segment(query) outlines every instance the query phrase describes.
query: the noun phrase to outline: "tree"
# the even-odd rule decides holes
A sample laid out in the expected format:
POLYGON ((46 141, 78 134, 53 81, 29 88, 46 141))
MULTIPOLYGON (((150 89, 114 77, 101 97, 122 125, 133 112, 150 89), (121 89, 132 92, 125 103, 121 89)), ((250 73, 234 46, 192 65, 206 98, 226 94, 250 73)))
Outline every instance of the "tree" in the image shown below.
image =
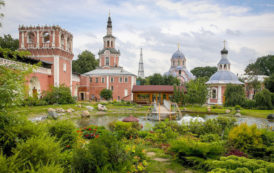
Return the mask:
POLYGON ((112 90, 107 89, 103 89, 100 93, 100 96, 106 100, 108 100, 112 98, 112 90))
POLYGON ((191 73, 197 77, 206 77, 210 78, 217 70, 217 67, 214 67, 206 66, 204 67, 195 67, 195 68, 191 70, 191 73))
POLYGON ((43 100, 44 100, 49 104, 71 104, 75 103, 75 101, 71 95, 71 93, 70 88, 65 86, 66 85, 61 85, 58 87, 52 87, 51 90, 47 91, 44 95, 43 100))
POLYGON ((185 96, 186 102, 192 104, 201 104, 201 105, 205 103, 207 99, 208 94, 208 90, 206 85, 205 82, 205 78, 197 78, 197 79, 189 81, 186 85, 187 93, 185 96))
POLYGON ((97 59, 96 61, 94 54, 87 50, 86 50, 79 54, 77 60, 73 60, 72 65, 72 71, 76 73, 82 74, 93 70, 97 67, 99 63, 97 59))
POLYGON ((9 33, 8 35, 4 35, 4 37, 0 37, 0 47, 3 48, 8 48, 13 51, 17 50, 19 47, 19 40, 17 39, 13 39, 9 33))
MULTIPOLYGON (((2 5, 3 7, 5 4, 6 3, 2 0, 0 0, 0 10, 2 5)), ((5 16, 4 15, 3 13, 0 13, 0 19, 5 16)), ((2 23, 0 21, 0 27, 2 27, 2 23)))
POLYGON ((151 76, 148 76, 146 79, 146 80, 145 84, 148 85, 180 85, 180 83, 179 79, 176 78, 178 77, 170 76, 171 75, 165 76, 160 75, 162 74, 156 73, 151 76))
POLYGON ((270 75, 268 79, 267 77, 264 82, 265 86, 270 92, 274 93, 274 73, 270 75))
POLYGON ((180 85, 180 80, 176 77, 169 75, 167 76, 163 76, 164 85, 180 85))
POLYGON ((256 93, 254 97, 256 106, 260 109, 271 109, 273 108, 272 101, 272 94, 269 90, 265 89, 263 89, 263 90, 257 93, 256 93))
POLYGON ((239 105, 243 105, 245 101, 245 96, 244 89, 242 85, 228 84, 226 87, 225 94, 224 92, 225 100, 225 106, 232 106, 239 105))
POLYGON ((137 79, 137 84, 138 82, 137 86, 138 84, 141 85, 145 85, 146 81, 146 79, 139 77, 137 79))
POLYGON ((267 55, 269 56, 265 56, 257 58, 256 62, 248 65, 245 70, 245 73, 251 75, 265 75, 269 76, 274 73, 274 55, 267 55))

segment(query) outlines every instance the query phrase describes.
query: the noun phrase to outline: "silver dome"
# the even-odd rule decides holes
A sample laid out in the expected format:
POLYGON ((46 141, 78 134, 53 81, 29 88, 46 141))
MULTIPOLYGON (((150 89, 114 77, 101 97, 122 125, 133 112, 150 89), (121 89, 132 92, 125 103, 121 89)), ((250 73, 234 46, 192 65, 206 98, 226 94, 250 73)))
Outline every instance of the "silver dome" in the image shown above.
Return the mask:
POLYGON ((231 71, 221 70, 219 71, 218 71, 211 76, 208 82, 205 83, 208 84, 229 84, 227 83, 236 84, 243 84, 243 83, 239 81, 237 76, 233 73, 231 71))
POLYGON ((227 58, 221 58, 221 59, 218 64, 218 65, 223 64, 231 64, 227 58))
POLYGON ((178 49, 172 56, 172 59, 185 59, 185 57, 183 53, 178 49))

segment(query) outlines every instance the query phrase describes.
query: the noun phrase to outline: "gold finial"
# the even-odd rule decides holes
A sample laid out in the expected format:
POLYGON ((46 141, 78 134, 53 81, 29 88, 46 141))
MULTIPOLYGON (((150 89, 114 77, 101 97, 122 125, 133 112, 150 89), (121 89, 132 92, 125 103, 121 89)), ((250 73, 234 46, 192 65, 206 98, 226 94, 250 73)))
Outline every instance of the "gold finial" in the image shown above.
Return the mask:
POLYGON ((110 8, 109 10, 109 13, 108 14, 110 18, 110 8))
POLYGON ((224 49, 226 46, 226 40, 224 40, 224 49))
POLYGON ((180 43, 178 43, 178 51, 180 48, 180 43))

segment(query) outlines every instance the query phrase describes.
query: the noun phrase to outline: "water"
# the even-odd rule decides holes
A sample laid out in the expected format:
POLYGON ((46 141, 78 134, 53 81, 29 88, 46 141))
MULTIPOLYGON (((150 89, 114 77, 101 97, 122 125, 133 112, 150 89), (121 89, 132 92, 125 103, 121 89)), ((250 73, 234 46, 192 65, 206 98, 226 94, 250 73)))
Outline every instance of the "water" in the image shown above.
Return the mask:
MULTIPOLYGON (((93 116, 89 118, 85 118, 76 120, 76 124, 80 127, 85 127, 92 124, 92 125, 103 126, 107 128, 109 123, 115 121, 122 121, 122 119, 130 115, 131 114, 124 114, 119 116, 107 115, 93 116)), ((244 123, 244 122, 248 124, 249 125, 255 124, 260 128, 270 127, 274 127, 274 122, 271 122, 266 119, 261 118, 249 117, 241 116, 243 117, 235 117, 237 120, 236 124, 244 123)), ((197 119, 200 121, 216 118, 217 117, 221 115, 204 115, 206 114, 200 115, 200 116, 196 114, 197 115, 184 114, 183 117, 186 121, 190 121, 192 119, 197 119)), ((159 121, 154 121, 146 120, 146 117, 142 116, 138 116, 139 122, 141 124, 144 126, 144 129, 150 129, 159 121)), ((178 121, 179 124, 182 119, 178 121)))

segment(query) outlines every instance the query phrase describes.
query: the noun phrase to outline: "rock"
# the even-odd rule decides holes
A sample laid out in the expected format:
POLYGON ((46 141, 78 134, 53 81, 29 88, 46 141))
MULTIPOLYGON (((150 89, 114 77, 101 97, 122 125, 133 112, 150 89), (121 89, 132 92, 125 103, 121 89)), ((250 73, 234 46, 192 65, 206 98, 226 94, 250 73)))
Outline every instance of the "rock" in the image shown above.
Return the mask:
POLYGON ((75 111, 75 110, 71 108, 70 108, 66 110, 68 111, 66 112, 71 113, 75 111))
POLYGON ((57 108, 56 111, 58 113, 64 113, 66 111, 62 108, 57 108))
POLYGON ((211 111, 211 107, 210 106, 207 108, 209 113, 211 111))
POLYGON ((241 111, 239 109, 235 111, 238 113, 241 111))
POLYGON ((231 112, 228 108, 225 112, 227 114, 231 112))
POLYGON ((274 114, 269 114, 267 117, 267 119, 272 120, 274 120, 274 114))
POLYGON ((48 118, 50 118, 57 119, 59 115, 58 114, 55 109, 51 108, 49 108, 48 111, 48 118))
POLYGON ((107 109, 104 105, 100 104, 99 103, 97 107, 99 111, 106 111, 107 109))
POLYGON ((238 111, 235 115, 235 117, 241 117, 241 115, 238 111))
POLYGON ((91 111, 94 109, 92 106, 86 106, 87 109, 91 111))
POLYGON ((90 114, 88 110, 84 110, 81 115, 83 117, 81 118, 86 118, 90 117, 90 114))

